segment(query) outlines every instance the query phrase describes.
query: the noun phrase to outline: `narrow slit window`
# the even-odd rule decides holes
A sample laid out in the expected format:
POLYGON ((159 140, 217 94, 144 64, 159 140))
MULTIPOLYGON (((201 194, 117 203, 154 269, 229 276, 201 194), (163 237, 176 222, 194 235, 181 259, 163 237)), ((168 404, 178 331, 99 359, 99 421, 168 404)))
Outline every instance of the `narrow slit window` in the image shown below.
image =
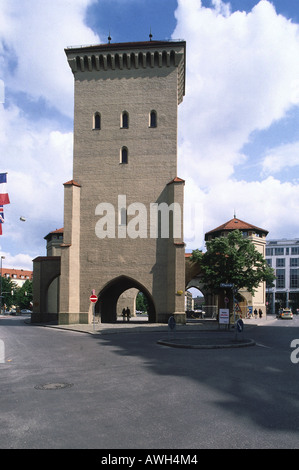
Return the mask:
POLYGON ((99 114, 98 112, 94 114, 94 124, 93 128, 99 130, 101 129, 101 117, 100 112, 99 114))
POLYGON ((121 150, 121 163, 123 164, 127 164, 128 162, 128 151, 127 147, 123 147, 121 150))
POLYGON ((152 110, 150 113, 150 127, 153 128, 157 127, 157 115, 156 111, 152 110))
POLYGON ((127 224, 127 212, 126 208, 121 208, 119 214, 119 225, 121 225, 126 226, 127 224))
POLYGON ((125 110, 122 114, 122 120, 121 127, 127 129, 129 128, 129 116, 127 112, 125 110))

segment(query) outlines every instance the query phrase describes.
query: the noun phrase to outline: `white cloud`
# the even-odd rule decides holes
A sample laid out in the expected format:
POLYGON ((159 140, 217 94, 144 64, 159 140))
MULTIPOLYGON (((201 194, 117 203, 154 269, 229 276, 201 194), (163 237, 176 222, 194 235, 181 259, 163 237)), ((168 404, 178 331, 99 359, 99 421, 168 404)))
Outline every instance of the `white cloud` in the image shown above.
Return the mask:
POLYGON ((72 74, 67 64, 64 48, 72 45, 96 43, 100 41, 99 36, 84 24, 84 16, 86 8, 95 0, 54 0, 50 1, 38 0, 13 0, 2 0, 0 8, 0 45, 0 54, 2 52, 2 63, 5 67, 5 76, 6 86, 12 90, 25 92, 35 99, 44 98, 48 104, 60 110, 61 113, 72 116, 73 104, 72 74))
POLYGON ((5 272, 5 267, 17 269, 32 270, 32 261, 31 256, 30 256, 26 254, 21 254, 11 255, 10 253, 2 252, 5 257, 3 261, 3 272, 5 272))
MULTIPOLYGON (((299 167, 299 142, 295 142, 288 144, 283 144, 279 146, 268 151, 263 160, 262 164, 262 168, 263 174, 276 174, 282 171, 283 169, 288 168, 299 167)), ((299 178, 299 172, 296 177, 299 178)))
POLYGON ((55 0, 51 1, 37 0, 1 0, 0 7, 0 78, 5 84, 5 104, 0 104, 0 171, 8 172, 8 188, 11 204, 5 207, 5 222, 1 239, 1 249, 7 252, 7 261, 14 265, 21 263, 30 264, 29 260, 40 254, 45 254, 45 242, 42 238, 50 231, 63 225, 63 183, 72 178, 72 154, 73 138, 71 124, 73 113, 73 77, 64 50, 68 46, 101 42, 99 36, 86 25, 84 20, 87 7, 95 0, 55 0), (69 118, 70 131, 61 129, 54 109, 69 118), (34 104, 36 110, 41 103, 40 109, 45 113, 33 116, 28 110, 27 103, 34 104), (26 223, 20 222, 20 216, 26 216, 26 223), (19 101, 25 96, 26 106, 19 101), (9 255, 9 250, 19 255, 9 255))
MULTIPOLYGON (((295 232, 299 235, 299 222, 292 220, 292 210, 299 201, 299 186, 283 183, 276 179, 248 182, 236 182, 235 177, 237 168, 250 158, 241 152, 254 131, 266 129, 283 118, 292 107, 299 105, 299 27, 282 16, 277 14, 272 4, 266 0, 262 0, 248 13, 239 11, 232 13, 228 4, 218 0, 213 1, 214 8, 204 8, 199 0, 178 0, 178 7, 176 12, 177 26, 172 36, 184 38, 187 43, 186 95, 179 111, 179 175, 186 180, 186 191, 189 185, 199 187, 198 196, 204 206, 204 232, 232 218, 235 206, 241 207, 239 217, 283 237, 295 232), (290 221, 282 225, 281 220, 290 221), (292 199, 291 205, 286 195, 292 199)), ((271 164, 273 172, 285 165, 295 165, 298 160, 297 144, 275 150, 263 159, 263 178, 268 174, 271 164), (283 160, 281 150, 288 150, 283 160)), ((261 165, 261 156, 257 154, 256 159, 261 165)), ((186 204, 189 196, 186 192, 186 204)))

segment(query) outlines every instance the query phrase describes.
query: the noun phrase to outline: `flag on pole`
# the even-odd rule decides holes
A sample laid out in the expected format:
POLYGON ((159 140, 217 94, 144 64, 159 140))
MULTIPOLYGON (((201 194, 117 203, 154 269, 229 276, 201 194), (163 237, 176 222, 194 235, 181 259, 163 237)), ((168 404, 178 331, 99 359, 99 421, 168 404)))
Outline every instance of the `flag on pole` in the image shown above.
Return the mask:
POLYGON ((3 206, 0 206, 0 235, 2 235, 2 225, 4 222, 4 210, 3 206))
POLYGON ((9 204, 10 202, 6 187, 7 179, 7 174, 5 173, 0 173, 0 205, 2 205, 9 204))

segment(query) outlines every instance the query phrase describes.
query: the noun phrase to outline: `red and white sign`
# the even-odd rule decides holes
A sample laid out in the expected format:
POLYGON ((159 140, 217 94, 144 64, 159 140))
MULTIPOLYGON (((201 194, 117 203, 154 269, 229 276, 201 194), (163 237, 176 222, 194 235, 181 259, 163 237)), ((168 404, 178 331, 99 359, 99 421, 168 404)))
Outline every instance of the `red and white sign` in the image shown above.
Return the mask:
POLYGON ((90 301, 93 303, 96 303, 98 299, 98 297, 94 294, 93 293, 90 297, 90 301))
POLYGON ((229 324, 229 309, 219 309, 219 323, 224 324, 229 324))

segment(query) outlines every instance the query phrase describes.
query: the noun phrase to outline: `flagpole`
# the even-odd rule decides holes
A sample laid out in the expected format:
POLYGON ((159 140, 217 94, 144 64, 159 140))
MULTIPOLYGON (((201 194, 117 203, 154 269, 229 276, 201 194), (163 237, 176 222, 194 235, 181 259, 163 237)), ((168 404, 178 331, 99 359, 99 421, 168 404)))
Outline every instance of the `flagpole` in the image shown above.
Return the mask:
POLYGON ((2 291, 2 260, 5 259, 5 256, 1 255, 1 269, 0 286, 0 315, 2 312, 2 303, 3 305, 2 298, 3 300, 2 291))

